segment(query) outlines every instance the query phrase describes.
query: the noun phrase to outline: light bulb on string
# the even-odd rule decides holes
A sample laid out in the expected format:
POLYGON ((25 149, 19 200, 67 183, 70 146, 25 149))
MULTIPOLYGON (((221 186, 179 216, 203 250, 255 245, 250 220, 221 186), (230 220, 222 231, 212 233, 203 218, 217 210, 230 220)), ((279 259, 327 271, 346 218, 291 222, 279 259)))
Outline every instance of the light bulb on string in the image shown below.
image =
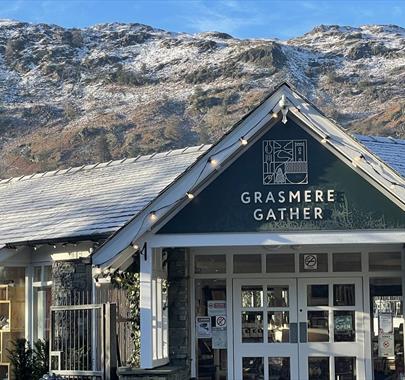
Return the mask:
POLYGON ((211 157, 208 160, 208 162, 212 165, 210 166, 217 167, 219 164, 218 160, 215 159, 211 157))
POLYGON ((190 192, 186 192, 186 195, 190 200, 194 198, 195 197, 193 193, 190 192))
POLYGON ((153 211, 150 213, 150 217, 151 221, 153 221, 157 220, 158 217, 157 216, 155 211, 153 211))
POLYGON ((243 137, 242 137, 238 140, 240 140, 241 145, 246 146, 248 144, 248 140, 243 137))
POLYGON ((321 142, 322 144, 326 144, 329 140, 329 136, 326 136, 322 138, 321 142))

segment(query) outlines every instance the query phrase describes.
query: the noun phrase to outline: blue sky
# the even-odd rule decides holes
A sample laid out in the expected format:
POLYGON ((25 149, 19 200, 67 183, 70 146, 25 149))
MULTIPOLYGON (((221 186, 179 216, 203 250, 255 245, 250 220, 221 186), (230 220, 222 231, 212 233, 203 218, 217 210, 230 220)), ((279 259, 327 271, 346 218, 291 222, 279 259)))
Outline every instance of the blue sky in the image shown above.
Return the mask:
POLYGON ((338 0, 297 0, 293 1, 237 0, 119 0, 112 1, 90 0, 0 0, 0 18, 8 18, 36 23, 51 23, 66 27, 83 27, 106 22, 137 22, 172 31, 193 33, 214 30, 229 33, 238 38, 276 38, 284 39, 301 35, 319 24, 335 24, 357 26, 365 24, 395 24, 405 27, 405 0, 394 1, 338 0))

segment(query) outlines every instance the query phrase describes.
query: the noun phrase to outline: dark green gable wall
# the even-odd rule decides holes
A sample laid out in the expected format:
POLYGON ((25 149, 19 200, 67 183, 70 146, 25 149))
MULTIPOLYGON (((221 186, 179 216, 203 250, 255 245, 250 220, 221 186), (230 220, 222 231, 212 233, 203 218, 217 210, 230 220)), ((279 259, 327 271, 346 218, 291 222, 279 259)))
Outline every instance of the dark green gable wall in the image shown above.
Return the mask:
MULTIPOLYGON (((282 231, 328 230, 376 230, 405 228, 405 212, 367 182, 346 164, 337 158, 303 129, 290 119, 286 125, 279 123, 274 126, 261 138, 256 143, 241 148, 246 151, 206 188, 175 216, 162 227, 158 233, 196 233, 282 231), (303 174, 289 175, 293 182, 299 181, 308 182, 307 184, 263 184, 263 140, 306 141, 307 148, 308 178, 303 174), (328 189, 334 192, 334 202, 316 202, 313 195, 310 202, 288 202, 280 203, 277 194, 281 191, 288 197, 288 192, 300 191, 302 197, 305 190, 322 190, 325 194, 328 189), (264 202, 268 192, 272 192, 276 202, 242 204, 241 199, 242 192, 249 192, 253 199, 253 192, 260 192, 264 202), (322 219, 314 217, 314 208, 321 209, 322 219), (282 221, 277 208, 287 208, 282 221), (263 220, 256 220, 253 216, 256 209, 261 209, 263 212, 257 212, 257 219, 263 215, 263 220), (307 208, 308 219, 304 220, 302 208, 307 208), (300 211, 300 216, 297 221, 294 212, 300 211), (294 211, 291 219, 289 214, 291 207, 294 211), (270 217, 266 218, 270 208, 274 213, 270 212, 270 217)), ((286 155, 281 151, 281 157, 286 155)))

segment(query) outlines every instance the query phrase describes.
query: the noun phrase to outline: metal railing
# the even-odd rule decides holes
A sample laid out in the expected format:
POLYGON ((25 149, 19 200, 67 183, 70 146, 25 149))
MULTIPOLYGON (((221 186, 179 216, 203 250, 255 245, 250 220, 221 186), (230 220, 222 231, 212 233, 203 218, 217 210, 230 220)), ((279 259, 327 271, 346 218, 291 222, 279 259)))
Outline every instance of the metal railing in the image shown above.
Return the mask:
POLYGON ((109 380, 114 376, 116 368, 116 309, 115 304, 106 303, 94 304, 83 304, 51 306, 50 362, 51 372, 61 375, 66 379, 85 380, 109 380))

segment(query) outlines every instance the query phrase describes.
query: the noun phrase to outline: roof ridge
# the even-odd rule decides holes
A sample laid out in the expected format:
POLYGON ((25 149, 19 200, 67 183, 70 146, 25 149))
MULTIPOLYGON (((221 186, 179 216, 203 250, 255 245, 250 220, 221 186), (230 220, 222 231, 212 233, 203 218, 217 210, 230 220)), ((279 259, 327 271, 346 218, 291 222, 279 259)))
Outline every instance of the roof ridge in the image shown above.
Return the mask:
POLYGON ((173 149, 161 152, 156 152, 146 155, 140 155, 133 157, 125 157, 115 160, 111 160, 104 162, 99 162, 76 166, 63 169, 59 168, 51 171, 32 173, 25 175, 0 179, 0 185, 4 184, 13 183, 24 180, 68 174, 76 173, 80 171, 97 169, 115 165, 135 163, 135 162, 142 161, 142 162, 152 160, 165 158, 168 156, 173 156, 192 153, 208 149, 212 144, 201 144, 201 145, 182 147, 184 148, 173 149))

